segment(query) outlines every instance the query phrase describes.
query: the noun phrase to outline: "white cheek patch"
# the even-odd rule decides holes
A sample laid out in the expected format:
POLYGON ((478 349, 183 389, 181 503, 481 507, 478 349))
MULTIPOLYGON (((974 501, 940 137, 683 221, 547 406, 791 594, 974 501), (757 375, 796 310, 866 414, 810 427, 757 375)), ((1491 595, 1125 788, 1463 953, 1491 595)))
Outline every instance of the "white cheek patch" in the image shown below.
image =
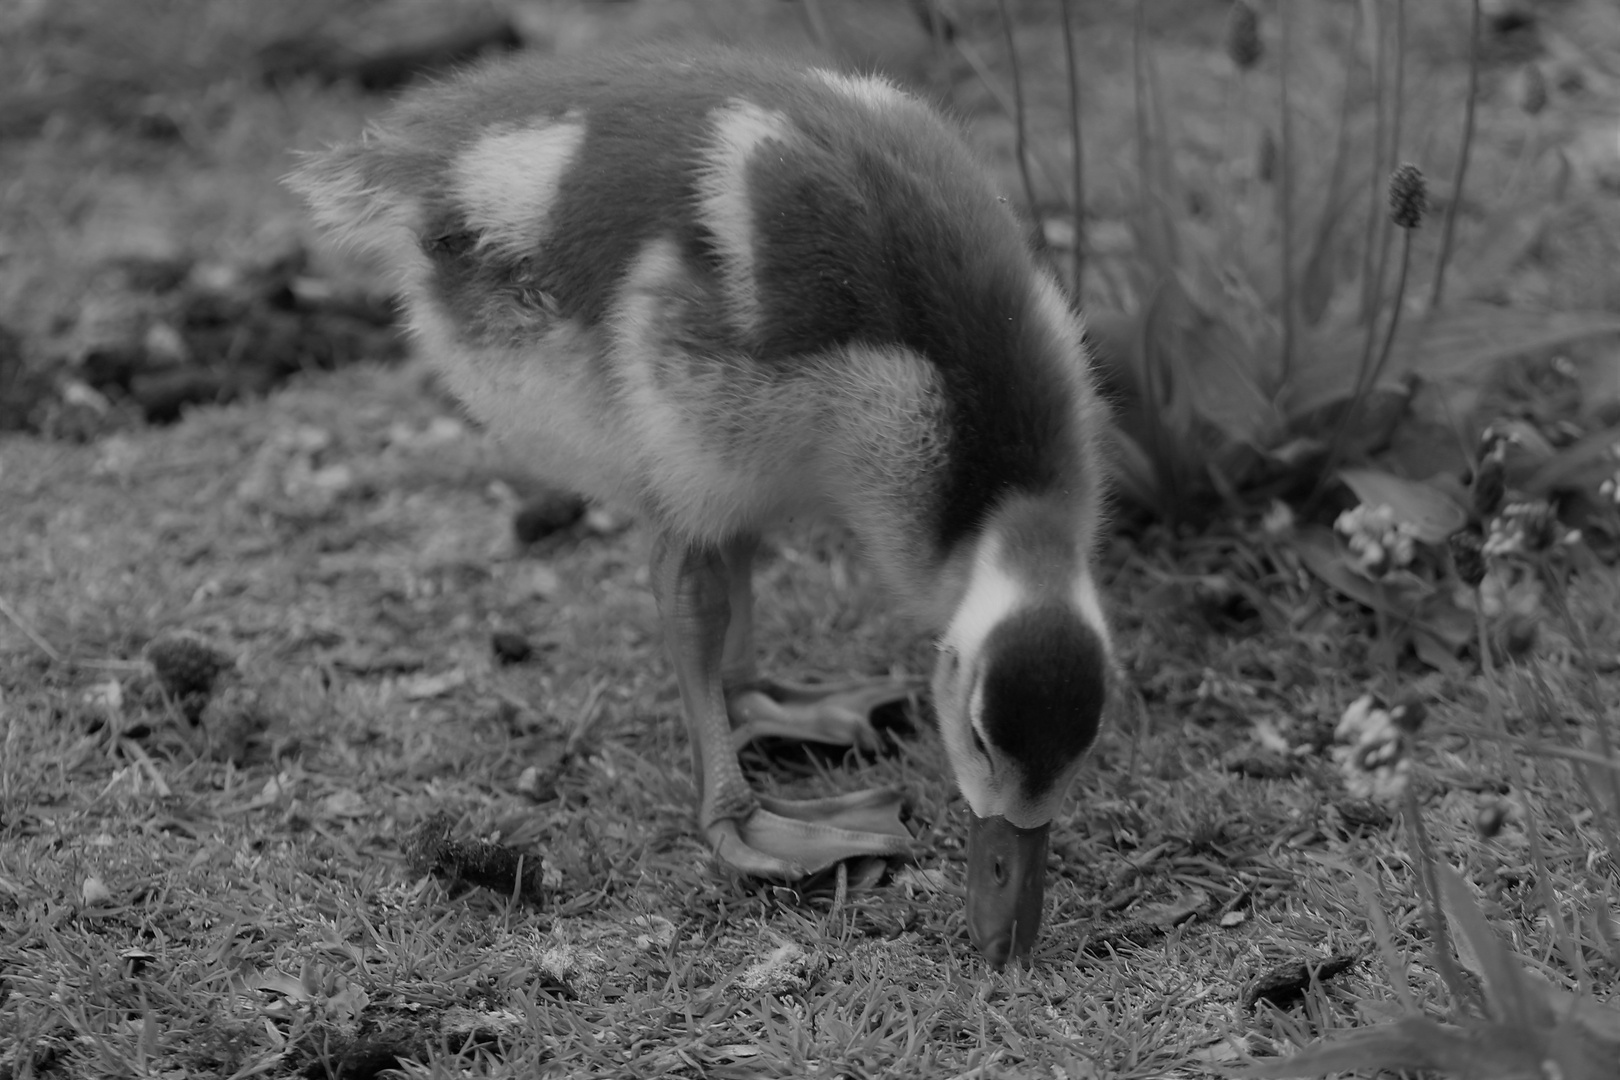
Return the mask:
POLYGON ((870 76, 852 76, 823 68, 813 68, 809 73, 836 91, 868 108, 879 111, 890 111, 907 108, 914 104, 914 100, 897 86, 887 80, 870 76))
POLYGON ((719 254, 728 310, 735 330, 746 339, 760 326, 761 310, 755 278, 755 235, 752 200, 747 183, 747 166, 753 155, 769 142, 789 142, 793 131, 784 115, 740 99, 713 113, 713 139, 705 149, 697 181, 701 222, 713 236, 719 254))
POLYGON ((1082 574, 1075 582, 1072 588, 1071 596, 1075 609, 1090 628, 1096 632, 1106 648, 1109 640, 1108 627, 1095 583, 1089 574, 1082 574))
POLYGON ((990 632, 1015 611, 1027 604, 1029 597, 1026 587, 1000 566, 999 542, 985 542, 976 554, 967 589, 944 635, 944 643, 955 651, 965 664, 973 664, 990 632))
POLYGON ((453 166, 454 191, 472 229, 480 234, 480 243, 516 256, 533 254, 542 242, 550 214, 563 179, 578 156, 587 129, 584 123, 576 118, 545 127, 503 131, 484 136, 458 157, 453 166))
MULTIPOLYGON (((977 816, 986 817, 1002 813, 1002 799, 986 757, 974 744, 973 733, 978 732, 980 739, 984 738, 980 720, 982 709, 982 692, 975 688, 966 702, 952 714, 941 712, 941 733, 962 795, 977 816)), ((968 677, 964 670, 959 678, 968 677)))

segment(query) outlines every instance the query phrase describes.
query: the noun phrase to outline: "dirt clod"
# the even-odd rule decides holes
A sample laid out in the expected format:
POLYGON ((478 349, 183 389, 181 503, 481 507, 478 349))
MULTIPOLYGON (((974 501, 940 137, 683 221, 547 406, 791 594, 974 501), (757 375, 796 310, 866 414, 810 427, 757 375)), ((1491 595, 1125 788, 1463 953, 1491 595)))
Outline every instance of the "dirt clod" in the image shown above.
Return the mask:
POLYGON ((174 698, 189 721, 194 724, 198 723, 220 678, 235 669, 235 657, 210 644, 200 636, 187 632, 178 632, 155 638, 146 648, 146 658, 152 665, 161 687, 174 698))
POLYGON ((426 819, 406 840, 404 848, 414 874, 432 873, 447 880, 479 886, 504 895, 514 895, 535 905, 543 902, 544 859, 538 854, 490 842, 457 840, 452 836, 453 819, 442 811, 426 819))

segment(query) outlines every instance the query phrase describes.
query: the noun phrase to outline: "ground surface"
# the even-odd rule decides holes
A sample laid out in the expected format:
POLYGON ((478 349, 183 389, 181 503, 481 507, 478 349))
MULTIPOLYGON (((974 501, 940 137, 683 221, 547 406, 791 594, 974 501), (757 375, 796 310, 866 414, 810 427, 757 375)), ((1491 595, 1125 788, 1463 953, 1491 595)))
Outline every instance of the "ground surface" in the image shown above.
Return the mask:
MULTIPOLYGON (((1235 1063, 1396 1015, 1406 990, 1437 1016, 1446 998, 1428 961, 1410 846, 1394 815, 1348 796, 1326 750, 1341 712, 1382 668, 1369 613, 1327 592, 1253 522, 1235 520, 1198 539, 1148 531, 1114 543, 1105 562, 1123 660, 1143 701, 1122 701, 1054 836, 1045 931, 1032 970, 992 974, 972 955, 961 916, 963 810, 926 721, 876 761, 783 750, 748 758, 756 784, 794 794, 896 784, 927 854, 875 883, 831 879, 794 891, 728 877, 694 836, 690 759, 645 580, 646 536, 609 508, 532 546, 513 540, 512 515, 534 491, 521 470, 462 421, 418 367, 364 365, 302 378, 266 399, 192 410, 174 427, 129 426, 91 440, 0 437, 0 1076, 367 1075, 392 1066, 435 1075, 1168 1077, 1218 1075, 1235 1063), (540 903, 423 873, 419 829, 439 813, 461 841, 494 841, 540 862, 540 903), (156 689, 142 650, 176 630, 196 634, 238 661, 198 715, 156 689), (1252 997, 1266 976, 1339 958, 1339 973, 1270 1002, 1252 997), (1377 947, 1368 904, 1387 914, 1410 970, 1393 979, 1377 947), (522 636, 534 655, 507 665, 491 648, 496 631, 522 636)), ((377 99, 296 81, 273 92, 222 73, 272 33, 246 4, 129 4, 122 24, 95 5, 19 6, 13 85, 70 62, 84 75, 135 79, 181 133, 157 142, 117 118, 69 107, 6 145, 3 317, 32 343, 67 340, 106 291, 106 260, 187 251, 226 263, 302 235, 297 209, 276 185, 289 151, 354 132, 377 99), (122 41, 170 62, 112 70, 122 41)), ((1399 689, 1432 703, 1413 774, 1438 856, 1466 873, 1496 931, 1553 984, 1576 989, 1534 880, 1522 816, 1488 840, 1475 827, 1507 791, 1509 754, 1530 769, 1514 796, 1532 799, 1560 913, 1575 924, 1585 993, 1615 995, 1613 822, 1596 776, 1525 746, 1579 747, 1591 710, 1615 701, 1620 583, 1592 562, 1571 599, 1603 671, 1590 689, 1556 625, 1498 679, 1510 735, 1487 720, 1487 686, 1471 666, 1449 677, 1403 667, 1399 689)), ((929 644, 893 620, 835 534, 811 530, 776 537, 759 573, 764 666, 785 675, 928 670, 929 644)), ((526 16, 559 47, 694 19, 677 4, 531 5, 526 16)), ((1186 2, 1158 26, 1191 94, 1219 68, 1220 15, 1186 2)), ((774 5, 735 4, 696 33, 805 34, 774 5)), ((896 23, 861 39, 898 72, 927 72, 932 46, 896 23)), ((1104 70, 1129 42, 1128 5, 1100 5, 1093 38, 1104 70)), ((1568 271, 1516 278, 1519 288, 1601 304, 1603 287, 1568 271)), ((957 87, 989 153, 1006 149, 1010 129, 964 78, 957 87)), ((1101 153, 1096 212, 1104 225, 1126 187, 1101 153)), ((373 32, 400 11, 354 4, 341 17, 373 32)), ((313 25, 321 4, 278 6, 276 30, 313 25)), ((1548 242, 1560 250, 1602 249, 1595 235, 1548 242)))

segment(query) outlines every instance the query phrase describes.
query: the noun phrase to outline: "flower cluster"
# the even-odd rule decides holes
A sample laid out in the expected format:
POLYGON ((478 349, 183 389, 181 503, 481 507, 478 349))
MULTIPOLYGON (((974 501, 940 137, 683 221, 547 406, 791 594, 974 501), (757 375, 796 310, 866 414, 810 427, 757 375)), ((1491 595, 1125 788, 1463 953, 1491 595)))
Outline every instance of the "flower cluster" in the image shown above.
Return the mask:
POLYGON ((1423 706, 1416 702, 1386 708, 1371 694, 1365 694, 1346 708, 1335 731, 1334 759, 1342 774, 1347 791, 1355 798, 1388 802, 1400 798, 1409 780, 1412 739, 1425 716, 1423 706))
MULTIPOLYGON (((1601 497, 1620 507, 1620 469, 1617 469, 1613 475, 1601 482, 1598 489, 1601 497)), ((1611 458, 1620 460, 1620 441, 1609 447, 1608 454, 1611 458)))
POLYGON ((1487 559, 1520 554, 1538 555, 1548 552, 1560 545, 1572 545, 1580 540, 1579 530, 1563 530, 1551 505, 1543 499, 1538 501, 1509 503, 1490 521, 1488 533, 1483 541, 1482 552, 1487 559))
POLYGON ((1374 578, 1380 577, 1393 567, 1405 567, 1412 562, 1415 552, 1415 532, 1407 522, 1397 520, 1392 508, 1385 503, 1374 506, 1360 504, 1341 513, 1335 521, 1335 529, 1345 537, 1360 571, 1374 578))

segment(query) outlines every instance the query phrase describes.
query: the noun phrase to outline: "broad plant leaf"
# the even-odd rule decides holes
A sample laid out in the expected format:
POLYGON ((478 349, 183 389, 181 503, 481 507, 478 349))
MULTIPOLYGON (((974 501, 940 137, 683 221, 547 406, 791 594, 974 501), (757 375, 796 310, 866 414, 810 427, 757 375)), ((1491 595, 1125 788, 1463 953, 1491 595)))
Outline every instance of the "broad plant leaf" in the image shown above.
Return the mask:
POLYGON ((1610 456, 1611 448, 1620 442, 1620 423, 1591 433, 1562 450, 1555 451, 1553 456, 1539 465, 1522 484, 1524 491, 1533 496, 1544 497, 1556 489, 1576 485, 1582 478, 1594 485, 1615 472, 1617 465, 1610 456))
POLYGON ((1353 1031, 1309 1045, 1285 1061, 1258 1065, 1242 1075, 1258 1078, 1314 1077, 1325 1073, 1355 1070, 1434 1070, 1468 1080, 1519 1080, 1541 1076, 1540 1065, 1544 1059, 1543 1042, 1536 1032, 1499 1025, 1473 1025, 1463 1028, 1413 1016, 1388 1024, 1353 1031))
POLYGON ((1281 419, 1271 402, 1252 377, 1245 359, 1249 353, 1248 344, 1234 326, 1211 314, 1207 306, 1198 302, 1185 282, 1178 282, 1174 290, 1169 289, 1164 314, 1169 316, 1166 342, 1170 372, 1186 395, 1192 411, 1231 441, 1254 447, 1268 441, 1269 434, 1281 429, 1281 419))
POLYGON ((1450 866, 1440 861, 1435 868, 1439 881, 1442 905, 1449 920, 1457 932, 1454 938, 1459 960, 1483 983, 1487 1004, 1496 1020, 1504 1024, 1544 1029, 1552 1026, 1553 1014, 1542 999, 1528 986, 1524 970, 1510 949, 1491 929, 1462 879, 1450 866))
MULTIPOLYGON (((1419 320, 1405 320, 1397 329, 1390 359, 1375 388, 1399 390, 1409 375, 1435 381, 1487 378, 1498 363, 1535 351, 1607 334, 1620 334, 1620 315, 1599 311, 1551 312, 1527 310, 1480 303, 1449 305, 1419 320)), ((1287 412, 1291 419, 1307 416, 1353 395, 1364 343, 1364 328, 1335 326, 1321 329, 1307 338, 1307 353, 1298 367, 1288 395, 1287 412)))
POLYGON ((1443 543, 1450 535, 1466 523, 1467 514, 1464 508, 1442 489, 1428 482, 1409 480, 1376 469, 1359 468, 1340 470, 1339 477, 1355 494, 1361 502, 1370 506, 1388 505, 1397 521, 1409 525, 1418 540, 1431 545, 1443 543))
POLYGON ((1510 273, 1532 250, 1545 234, 1549 223, 1563 208, 1538 192, 1534 198, 1504 207, 1488 215, 1457 247, 1448 265, 1448 271, 1456 285, 1452 291, 1452 295, 1483 296, 1499 289, 1510 273))
POLYGON ((1540 311, 1476 303, 1449 305, 1418 323, 1405 335, 1398 333, 1390 366, 1398 372, 1410 372, 1431 380, 1488 376, 1495 364, 1535 351, 1607 334, 1620 333, 1620 316, 1602 311, 1540 311))
POLYGON ((1330 530, 1323 526, 1299 529, 1293 536, 1295 550, 1308 570, 1330 587, 1365 606, 1403 620, 1412 617, 1414 606, 1411 600, 1390 586, 1363 576, 1350 569, 1345 556, 1330 530))
POLYGON ((1545 1028, 1578 1026, 1587 1039, 1611 1044, 1610 1062, 1620 1055, 1620 1010, 1607 1006, 1588 995, 1576 995, 1552 985, 1539 974, 1524 967, 1505 941, 1490 928, 1465 882, 1449 865, 1438 866, 1443 906, 1452 925, 1460 931, 1455 940, 1459 961, 1484 984, 1488 1004, 1498 1020, 1545 1028))
POLYGON ((1367 578, 1351 569, 1332 532, 1324 527, 1300 529, 1293 537, 1294 549, 1307 569, 1331 588, 1373 610, 1381 610, 1393 620, 1391 631, 1397 644, 1408 634, 1421 660, 1440 671, 1456 675, 1461 667, 1455 656, 1472 638, 1472 621, 1468 613, 1458 608, 1447 593, 1436 591, 1416 600, 1410 593, 1367 578))

